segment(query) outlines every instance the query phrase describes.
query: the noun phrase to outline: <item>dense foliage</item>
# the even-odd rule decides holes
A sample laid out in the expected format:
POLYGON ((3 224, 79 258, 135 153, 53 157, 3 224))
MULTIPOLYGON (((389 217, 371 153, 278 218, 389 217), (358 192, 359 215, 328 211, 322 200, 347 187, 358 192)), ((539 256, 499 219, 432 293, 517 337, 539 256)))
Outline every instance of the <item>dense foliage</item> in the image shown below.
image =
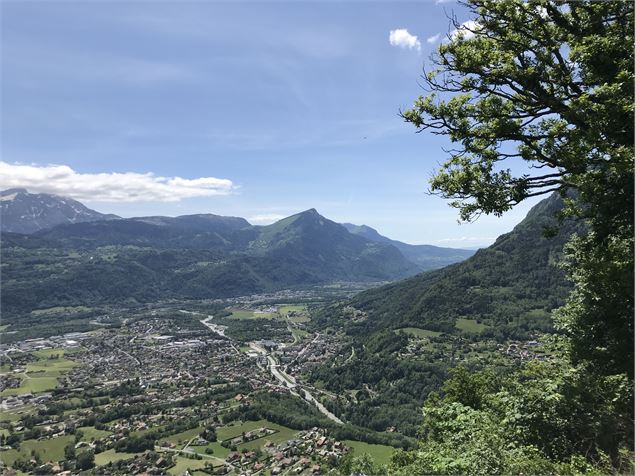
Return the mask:
MULTIPOLYGON (((404 117, 422 130, 448 135, 457 147, 431 182, 432 190, 451 199, 467 221, 482 213, 501 214, 526 198, 556 191, 566 198, 562 216, 575 217, 586 224, 566 247, 566 269, 574 287, 565 306, 557 311, 556 326, 565 333, 564 353, 548 362, 530 363, 510 375, 459 371, 445 384, 443 398, 433 393, 424 406, 423 432, 419 450, 397 454, 388 470, 395 474, 556 474, 632 472, 633 413, 633 2, 471 0, 467 4, 475 19, 458 25, 433 59, 436 69, 425 76, 429 90, 404 117), (517 177, 503 165, 516 157, 534 166, 532 172, 517 177)), ((366 473, 384 472, 369 461, 359 461, 366 473)))
POLYGON ((397 474, 606 474, 615 470, 625 473, 632 471, 629 455, 632 428, 627 419, 631 404, 631 390, 627 377, 600 377, 581 368, 573 368, 564 359, 546 363, 533 363, 508 377, 502 377, 489 372, 473 373, 459 367, 443 387, 444 397, 432 393, 424 407, 423 439, 416 451, 396 455, 390 473, 397 474))

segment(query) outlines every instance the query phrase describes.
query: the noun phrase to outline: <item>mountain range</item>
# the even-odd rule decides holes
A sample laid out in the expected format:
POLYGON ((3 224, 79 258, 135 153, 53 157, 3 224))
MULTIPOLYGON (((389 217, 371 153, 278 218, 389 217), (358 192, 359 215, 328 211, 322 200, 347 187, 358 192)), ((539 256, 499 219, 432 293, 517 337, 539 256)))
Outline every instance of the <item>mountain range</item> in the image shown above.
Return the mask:
POLYGON ((47 194, 32 194, 21 188, 0 191, 0 227, 1 231, 20 233, 32 233, 42 229, 49 228, 57 225, 115 219, 120 217, 110 214, 103 214, 90 209, 73 199, 47 194))
POLYGON ((72 200, 47 194, 32 194, 14 189, 3 193, 2 224, 2 262, 9 264, 4 272, 3 301, 5 310, 28 309, 46 305, 69 305, 86 299, 98 302, 113 302, 121 298, 144 301, 165 297, 184 298, 214 298, 273 291, 278 289, 340 281, 384 282, 411 276, 423 270, 441 266, 449 261, 463 259, 474 252, 434 247, 420 247, 391 240, 366 227, 356 227, 375 232, 363 234, 323 217, 313 208, 266 226, 253 226, 244 219, 207 214, 172 217, 151 216, 125 219, 95 212, 72 200), (28 267, 24 263, 37 260, 38 267, 28 267), (42 227, 57 222, 61 223, 51 227, 42 227), (14 230, 31 230, 19 234, 14 230))

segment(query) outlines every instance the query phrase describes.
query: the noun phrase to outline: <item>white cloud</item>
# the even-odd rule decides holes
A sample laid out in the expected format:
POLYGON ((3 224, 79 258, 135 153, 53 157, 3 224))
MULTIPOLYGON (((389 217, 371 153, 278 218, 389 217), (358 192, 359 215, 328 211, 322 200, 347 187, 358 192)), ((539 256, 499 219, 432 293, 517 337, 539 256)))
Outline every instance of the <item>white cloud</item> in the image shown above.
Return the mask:
POLYGON ((228 195, 236 188, 231 180, 208 177, 189 179, 178 177, 162 177, 149 173, 126 172, 122 173, 79 173, 65 165, 32 165, 12 164, 0 161, 0 189, 15 188, 26 188, 29 192, 50 193, 85 201, 104 202, 176 202, 186 198, 228 195))
POLYGON ((391 45, 406 49, 415 49, 419 51, 421 50, 421 44, 417 36, 409 33, 407 29, 396 29, 390 31, 389 36, 389 41, 391 45))
POLYGON ((435 35, 427 38, 426 41, 427 43, 432 44, 436 43, 440 38, 441 34, 439 33, 435 35))
POLYGON ((464 22, 456 29, 450 32, 449 35, 451 42, 459 39, 464 40, 468 40, 474 37, 475 35, 474 31, 480 29, 481 25, 477 22, 473 20, 469 20, 464 22))
POLYGON ((449 3, 454 1, 456 0, 436 0, 435 3, 435 4, 439 5, 440 4, 449 3))
POLYGON ((257 225, 265 225, 273 223, 285 218, 285 216, 278 214, 259 214, 261 215, 256 215, 247 219, 251 223, 257 225))

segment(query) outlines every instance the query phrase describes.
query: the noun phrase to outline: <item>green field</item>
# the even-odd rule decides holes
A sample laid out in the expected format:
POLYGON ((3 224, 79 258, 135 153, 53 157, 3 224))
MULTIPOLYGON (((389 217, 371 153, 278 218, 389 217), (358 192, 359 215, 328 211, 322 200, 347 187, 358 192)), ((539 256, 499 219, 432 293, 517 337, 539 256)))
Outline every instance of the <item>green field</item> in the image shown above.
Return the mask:
POLYGON ((216 432, 219 441, 222 441, 240 436, 243 432, 247 432, 265 427, 278 432, 269 436, 240 445, 240 447, 254 448, 262 445, 268 440, 275 442, 279 442, 286 441, 295 435, 298 432, 289 428, 264 420, 255 421, 235 422, 238 424, 217 428, 216 432))
POLYGON ((82 441, 90 442, 90 441, 99 439, 103 438, 112 434, 112 432, 105 430, 99 430, 93 427, 82 427, 78 428, 83 434, 82 441))
POLYGON ((292 304, 286 305, 287 304, 283 305, 279 305, 278 307, 278 311, 281 315, 286 316, 288 313, 293 311, 298 312, 305 312, 306 310, 306 305, 290 305, 292 304))
POLYGON ((479 323, 475 320, 471 319, 459 318, 454 326, 461 331, 472 333, 480 333, 484 330, 490 326, 484 325, 486 324, 479 323))
POLYGON ((67 435, 61 437, 44 440, 28 440, 21 442, 19 450, 11 450, 0 453, 3 462, 8 465, 12 465, 17 459, 30 459, 33 451, 37 452, 42 460, 47 461, 62 461, 64 458, 64 448, 70 443, 74 443, 74 435, 67 435))
POLYGON ((384 445, 372 444, 356 441, 348 440, 344 440, 343 443, 351 447, 355 456, 360 456, 363 454, 368 454, 379 464, 386 464, 390 462, 391 456, 395 450, 393 447, 384 445))
POLYGON ((220 459, 224 460, 231 451, 231 450, 222 446, 219 440, 215 442, 206 445, 200 446, 191 446, 187 449, 191 449, 197 453, 204 455, 206 454, 205 451, 206 448, 211 448, 213 452, 212 456, 216 457, 220 459))
POLYGON ((32 378, 24 378, 19 387, 6 389, 0 393, 0 396, 6 396, 17 395, 27 393, 39 393, 49 391, 57 387, 58 382, 56 377, 36 377, 32 378))
POLYGON ((245 320, 246 319, 259 319, 263 318, 268 319, 272 319, 278 316, 274 313, 256 313, 252 310, 236 309, 232 309, 232 313, 229 317, 233 319, 245 320))
POLYGON ((165 441, 184 446, 186 444, 193 438, 198 436, 204 429, 203 427, 199 427, 181 432, 164 438, 159 441, 164 443, 165 441))
POLYGON ((0 393, 0 396, 4 396, 17 395, 27 393, 39 393, 52 390, 58 386, 58 377, 67 372, 79 364, 65 358, 65 349, 45 349, 32 352, 32 355, 40 359, 27 365, 25 374, 19 374, 21 379, 21 383, 19 387, 6 389, 0 393), (54 356, 60 356, 57 358, 50 358, 54 356))
POLYGON ((55 355, 59 356, 60 358, 65 356, 66 351, 62 348, 52 348, 48 349, 37 350, 30 353, 41 359, 47 359, 52 356, 55 355))
POLYGON ((58 377, 63 373, 67 372, 78 365, 78 363, 62 358, 60 359, 43 359, 36 362, 27 364, 26 370, 30 375, 34 374, 38 374, 37 377, 58 377))
POLYGON ((110 449, 101 453, 95 454, 95 466, 101 466, 105 465, 109 463, 132 458, 138 454, 130 453, 117 453, 114 449, 110 449))
POLYGON ((192 459, 187 458, 182 456, 176 456, 176 465, 168 469, 167 472, 172 475, 178 475, 183 473, 189 469, 195 470, 197 469, 204 468, 206 464, 210 463, 214 464, 219 465, 220 461, 218 461, 208 458, 203 458, 202 460, 192 459))
POLYGON ((397 333, 404 333, 416 337, 425 338, 441 336, 441 332, 432 331, 430 330, 412 327, 407 327, 394 330, 397 333))

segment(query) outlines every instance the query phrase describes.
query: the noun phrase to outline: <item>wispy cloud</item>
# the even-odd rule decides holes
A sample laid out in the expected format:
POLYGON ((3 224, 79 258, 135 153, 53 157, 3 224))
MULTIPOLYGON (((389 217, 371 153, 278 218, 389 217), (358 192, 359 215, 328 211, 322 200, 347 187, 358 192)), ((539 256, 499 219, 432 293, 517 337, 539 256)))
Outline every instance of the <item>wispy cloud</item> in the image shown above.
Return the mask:
POLYGON ((426 41, 428 44, 432 44, 437 43, 441 36, 441 34, 439 33, 437 34, 427 38, 426 41))
POLYGON ((12 74, 33 75, 35 80, 47 81, 56 80, 90 81, 92 83, 109 83, 133 85, 142 85, 154 83, 188 82, 199 78, 199 74, 191 64, 176 60, 163 58, 145 58, 140 56, 105 53, 95 54, 78 45, 71 48, 63 48, 53 44, 42 44, 34 40, 24 40, 7 47, 4 60, 11 68, 12 74))
POLYGON ((453 41, 460 39, 461 40, 468 40, 474 37, 475 35, 474 31, 478 30, 482 27, 479 23, 473 20, 469 20, 464 22, 456 29, 452 30, 449 34, 450 40, 453 41))
POLYGON ((250 223, 257 225, 265 225, 274 223, 286 217, 284 215, 276 214, 260 214, 254 216, 247 219, 250 223))
POLYGON ((389 36, 389 41, 391 45, 405 49, 415 49, 420 52, 421 48, 421 44, 417 36, 409 33, 407 29, 396 29, 390 31, 389 36))
POLYGON ((454 2, 456 0, 435 0, 435 4, 437 5, 442 4, 454 2))
POLYGON ((0 189, 23 187, 32 192, 51 193, 76 199, 98 202, 176 202, 186 198, 228 195, 236 188, 231 180, 212 177, 201 177, 193 179, 178 177, 165 177, 157 176, 152 173, 117 172, 97 173, 80 173, 65 165, 28 165, 0 162, 0 189))

